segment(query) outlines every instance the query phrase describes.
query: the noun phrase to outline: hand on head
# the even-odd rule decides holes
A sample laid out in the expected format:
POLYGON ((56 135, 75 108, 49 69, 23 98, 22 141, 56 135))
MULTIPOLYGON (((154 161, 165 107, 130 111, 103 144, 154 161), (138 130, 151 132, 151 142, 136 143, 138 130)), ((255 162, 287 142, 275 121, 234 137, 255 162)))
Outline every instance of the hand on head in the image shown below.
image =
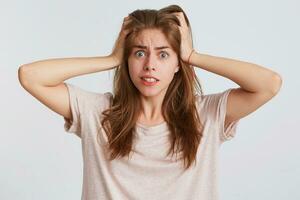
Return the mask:
POLYGON ((191 30, 190 32, 190 27, 188 26, 184 16, 183 12, 175 12, 174 14, 178 19, 180 23, 180 26, 178 26, 179 30, 181 34, 181 58, 184 62, 188 63, 192 52, 193 52, 192 39, 191 30))
POLYGON ((131 19, 129 18, 131 17, 127 16, 123 18, 123 21, 122 26, 117 39, 115 43, 114 47, 110 56, 113 57, 117 64, 117 66, 122 63, 124 48, 124 42, 126 37, 130 30, 126 29, 127 24, 129 23, 131 19))

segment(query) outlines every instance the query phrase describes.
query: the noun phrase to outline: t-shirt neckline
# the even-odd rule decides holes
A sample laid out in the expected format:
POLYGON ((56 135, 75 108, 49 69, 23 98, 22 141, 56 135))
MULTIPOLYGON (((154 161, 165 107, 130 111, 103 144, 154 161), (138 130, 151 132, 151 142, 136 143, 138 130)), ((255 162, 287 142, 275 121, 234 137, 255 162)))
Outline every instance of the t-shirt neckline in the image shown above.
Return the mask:
POLYGON ((138 122, 136 122, 136 126, 144 131, 163 131, 167 130, 168 126, 167 127, 167 122, 165 121, 159 124, 150 126, 142 124, 138 122))

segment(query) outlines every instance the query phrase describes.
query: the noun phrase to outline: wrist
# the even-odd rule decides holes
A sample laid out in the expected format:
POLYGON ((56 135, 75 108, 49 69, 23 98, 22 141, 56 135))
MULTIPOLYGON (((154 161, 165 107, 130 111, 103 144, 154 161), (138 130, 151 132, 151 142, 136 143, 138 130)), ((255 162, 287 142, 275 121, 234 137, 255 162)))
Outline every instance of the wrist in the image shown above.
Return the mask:
POLYGON ((116 56, 112 54, 108 56, 107 56, 110 60, 111 61, 111 65, 116 66, 120 65, 120 63, 116 56))
POLYGON ((191 64, 191 60, 192 54, 196 53, 195 52, 195 51, 196 50, 192 49, 189 55, 188 60, 187 59, 188 64, 191 64))

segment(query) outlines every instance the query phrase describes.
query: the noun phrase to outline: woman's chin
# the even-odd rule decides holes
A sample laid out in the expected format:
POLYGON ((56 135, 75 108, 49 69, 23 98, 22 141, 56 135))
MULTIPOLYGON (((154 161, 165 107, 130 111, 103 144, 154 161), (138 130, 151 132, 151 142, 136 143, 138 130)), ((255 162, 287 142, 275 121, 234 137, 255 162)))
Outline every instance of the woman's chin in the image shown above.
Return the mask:
POLYGON ((138 89, 140 93, 140 95, 141 95, 145 97, 157 97, 161 95, 164 95, 165 94, 165 90, 160 88, 140 88, 138 89))
POLYGON ((152 97, 157 96, 161 93, 158 91, 154 91, 146 90, 148 91, 143 90, 141 91, 140 89, 140 95, 141 95, 145 97, 152 97))

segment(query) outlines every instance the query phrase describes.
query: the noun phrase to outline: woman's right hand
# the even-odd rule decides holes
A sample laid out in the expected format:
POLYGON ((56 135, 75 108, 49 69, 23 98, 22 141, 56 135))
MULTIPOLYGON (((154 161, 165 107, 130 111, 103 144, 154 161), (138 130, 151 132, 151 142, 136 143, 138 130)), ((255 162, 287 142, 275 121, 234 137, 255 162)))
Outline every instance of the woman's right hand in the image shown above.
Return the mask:
POLYGON ((115 61, 116 62, 116 66, 119 66, 121 63, 123 59, 124 46, 125 38, 129 32, 129 30, 124 28, 126 27, 126 26, 130 20, 130 17, 128 16, 124 18, 121 30, 120 31, 117 39, 114 46, 112 53, 110 55, 115 61))

